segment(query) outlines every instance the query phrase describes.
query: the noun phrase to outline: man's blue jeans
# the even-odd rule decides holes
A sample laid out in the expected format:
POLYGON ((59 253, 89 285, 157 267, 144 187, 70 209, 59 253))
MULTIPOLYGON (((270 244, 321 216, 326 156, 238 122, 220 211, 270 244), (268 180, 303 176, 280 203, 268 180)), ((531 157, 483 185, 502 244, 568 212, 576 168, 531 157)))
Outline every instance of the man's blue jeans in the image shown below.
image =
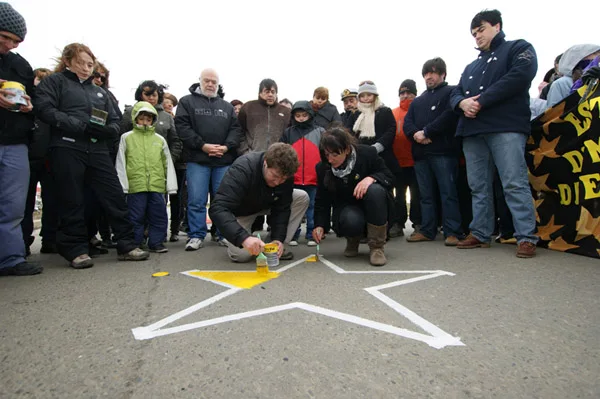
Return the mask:
POLYGON ((24 215, 29 182, 29 174, 28 147, 24 145, 0 145, 0 264, 0 268, 12 267, 25 261, 25 246, 22 233, 21 224, 24 215))
POLYGON ((428 238, 434 239, 437 232, 438 211, 436 202, 436 183, 439 190, 441 199, 443 227, 445 237, 454 236, 459 238, 463 236, 461 225, 461 217, 457 189, 458 163, 457 157, 447 156, 429 156, 424 159, 416 161, 414 167, 419 188, 422 220, 420 232, 428 238))
POLYGON ((487 133, 463 138, 463 149, 466 159, 468 180, 472 193, 473 219, 470 226, 471 234, 482 242, 490 242, 494 227, 494 201, 493 188, 494 164, 498 172, 502 185, 506 202, 512 214, 515 231, 514 235, 518 243, 525 241, 537 244, 535 212, 533 200, 529 186, 528 177, 528 172, 524 155, 527 136, 520 133, 508 132, 504 133, 487 133))
POLYGON ((215 193, 220 184, 222 179, 229 167, 230 166, 213 167, 201 165, 197 163, 189 162, 187 166, 188 211, 188 225, 189 227, 188 238, 199 238, 204 240, 207 233, 207 226, 206 219, 209 188, 210 183, 212 182, 211 192, 215 193))

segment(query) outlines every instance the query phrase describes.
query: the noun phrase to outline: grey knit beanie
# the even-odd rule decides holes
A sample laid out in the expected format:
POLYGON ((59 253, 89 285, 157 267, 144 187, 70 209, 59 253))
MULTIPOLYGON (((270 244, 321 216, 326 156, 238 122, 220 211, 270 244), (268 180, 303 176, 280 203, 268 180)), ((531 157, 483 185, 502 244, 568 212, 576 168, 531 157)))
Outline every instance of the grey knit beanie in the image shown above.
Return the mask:
POLYGON ((372 84, 368 82, 365 82, 359 86, 358 90, 358 94, 360 97, 360 94, 365 93, 370 93, 378 96, 377 88, 375 84, 374 83, 372 84))
POLYGON ((4 2, 0 2, 0 31, 3 31, 11 33, 17 36, 24 41, 27 31, 25 20, 9 3, 4 2))

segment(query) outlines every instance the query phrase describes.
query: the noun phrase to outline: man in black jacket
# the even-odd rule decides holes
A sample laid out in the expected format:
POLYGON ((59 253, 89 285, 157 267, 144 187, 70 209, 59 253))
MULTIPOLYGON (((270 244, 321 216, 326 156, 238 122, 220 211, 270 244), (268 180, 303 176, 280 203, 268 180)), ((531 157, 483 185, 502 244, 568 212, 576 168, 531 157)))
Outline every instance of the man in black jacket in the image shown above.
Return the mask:
POLYGON ((445 246, 456 246, 462 236, 461 217, 456 184, 458 173, 458 161, 459 149, 455 134, 458 117, 449 106, 449 100, 453 87, 446 83, 446 64, 440 57, 426 61, 421 72, 428 89, 413 101, 404 120, 404 134, 413 141, 412 150, 415 172, 419 188, 422 217, 421 230, 407 238, 407 242, 433 241, 437 232, 437 215, 440 211, 436 203, 438 187, 440 193, 445 241, 445 246))
MULTIPOLYGON (((30 96, 23 96, 24 104, 16 104, 17 98, 7 89, 0 89, 0 256, 0 276, 9 275, 31 275, 41 273, 43 269, 39 264, 27 261, 20 223, 24 214, 29 181, 28 136, 34 125, 30 96)), ((34 77, 31 66, 24 58, 12 52, 24 39, 27 31, 24 18, 7 3, 0 3, 0 85, 7 81, 20 83, 25 89, 26 93, 32 93, 34 77)))
POLYGON ((299 163, 296 152, 289 144, 275 143, 270 146, 266 152, 252 152, 237 159, 224 176, 209 211, 211 219, 227 240, 229 258, 235 262, 247 262, 263 250, 265 243, 260 239, 251 235, 250 228, 256 216, 270 214, 271 226, 271 240, 279 245, 279 258, 285 260, 293 259, 293 253, 284 250, 284 243, 288 243, 294 235, 309 204, 308 193, 293 188, 293 177, 298 168, 299 163))
POLYGON ((180 99, 175 118, 175 125, 184 146, 184 156, 187 163, 188 217, 189 230, 188 235, 189 239, 186 245, 186 251, 195 251, 202 247, 207 232, 206 211, 209 189, 213 194, 219 186, 227 170, 236 158, 242 134, 239 124, 232 105, 218 96, 219 78, 217 72, 211 69, 206 69, 201 73, 200 82, 190 86, 190 94, 180 99))

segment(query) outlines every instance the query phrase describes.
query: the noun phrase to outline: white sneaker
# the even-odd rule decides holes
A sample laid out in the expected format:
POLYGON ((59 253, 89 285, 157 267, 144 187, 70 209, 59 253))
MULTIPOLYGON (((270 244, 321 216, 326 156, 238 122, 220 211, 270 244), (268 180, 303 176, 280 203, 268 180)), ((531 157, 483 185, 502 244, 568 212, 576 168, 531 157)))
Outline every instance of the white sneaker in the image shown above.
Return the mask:
POLYGON ((308 240, 307 242, 307 246, 312 247, 317 246, 317 245, 316 241, 312 240, 308 240))
POLYGON ((198 238, 190 238, 187 243, 185 247, 186 252, 187 251, 193 251, 197 250, 203 246, 203 242, 202 239, 198 238))
POLYGON ((295 240, 293 240, 289 242, 289 245, 292 246, 298 246, 298 242, 295 240))
POLYGON ((217 242, 218 245, 223 247, 227 247, 228 245, 228 241, 224 238, 220 238, 222 239, 218 239, 217 242))

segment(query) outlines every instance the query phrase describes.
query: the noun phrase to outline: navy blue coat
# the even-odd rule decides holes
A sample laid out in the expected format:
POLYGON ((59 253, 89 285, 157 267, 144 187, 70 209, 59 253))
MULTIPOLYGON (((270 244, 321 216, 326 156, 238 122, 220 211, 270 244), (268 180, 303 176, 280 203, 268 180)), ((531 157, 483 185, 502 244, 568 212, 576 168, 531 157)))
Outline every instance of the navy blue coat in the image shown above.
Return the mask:
POLYGON ((449 155, 458 156, 459 152, 459 144, 455 136, 458 118, 458 114, 454 113, 449 104, 450 95, 455 86, 450 86, 445 82, 435 88, 424 92, 412 102, 405 117, 403 131, 412 143, 412 154, 414 160, 424 159, 427 155, 449 155), (414 134, 420 130, 424 131, 426 137, 433 141, 429 144, 425 145, 415 142, 413 138, 414 134))
POLYGON ((466 67, 462 75, 458 86, 453 90, 450 101, 452 107, 460 116, 457 131, 457 136, 471 136, 483 133, 514 132, 530 134, 530 125, 529 90, 531 83, 537 72, 537 57, 533 46, 525 40, 506 41, 504 32, 500 31, 493 39, 489 50, 480 52, 478 58, 466 67), (478 100, 482 107, 474 119, 465 117, 463 112, 458 106, 463 99, 481 94, 478 100))

